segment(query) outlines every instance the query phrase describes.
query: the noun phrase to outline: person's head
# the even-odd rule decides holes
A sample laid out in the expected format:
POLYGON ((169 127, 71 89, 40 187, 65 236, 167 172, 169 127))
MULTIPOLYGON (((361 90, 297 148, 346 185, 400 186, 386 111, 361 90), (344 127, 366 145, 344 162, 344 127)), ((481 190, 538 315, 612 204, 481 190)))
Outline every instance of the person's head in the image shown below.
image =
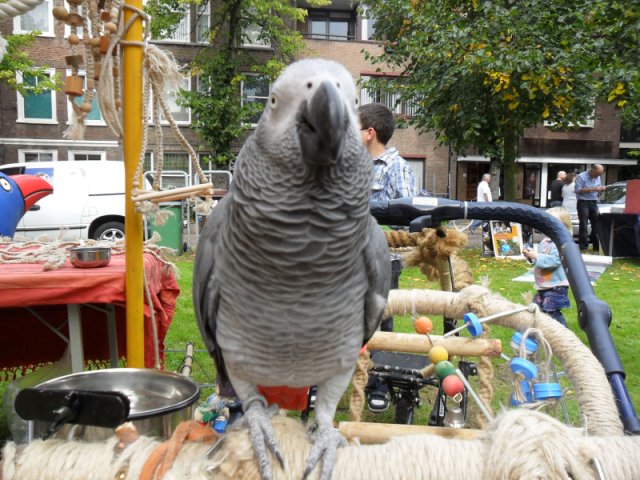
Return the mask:
POLYGON ((359 107, 359 114, 361 126, 361 135, 366 146, 372 141, 376 141, 383 145, 387 144, 393 135, 395 127, 395 121, 392 112, 384 104, 378 103, 371 103, 359 107))
POLYGON ((562 207, 554 207, 545 211, 549 214, 561 221, 570 232, 572 232, 573 228, 570 214, 566 208, 562 207))
POLYGON ((593 178, 599 177, 604 171, 604 167, 600 164, 594 164, 590 167, 589 171, 589 175, 593 178))
POLYGON ((557 179, 560 180, 564 180, 567 174, 565 171, 559 171, 557 174, 557 179))
POLYGON ((573 172, 567 172, 563 180, 565 183, 566 184, 570 184, 574 181, 575 175, 573 172))
POLYGON ((491 182, 491 174, 487 173, 484 173, 482 177, 482 181, 489 183, 491 182))

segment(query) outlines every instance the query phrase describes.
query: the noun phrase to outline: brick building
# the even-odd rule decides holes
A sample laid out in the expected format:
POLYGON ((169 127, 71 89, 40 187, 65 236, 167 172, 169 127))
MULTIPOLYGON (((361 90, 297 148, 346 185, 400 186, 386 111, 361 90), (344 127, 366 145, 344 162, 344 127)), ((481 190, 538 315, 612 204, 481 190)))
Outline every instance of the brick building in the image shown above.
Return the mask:
MULTIPOLYGON (((605 184, 636 174, 637 160, 623 158, 625 149, 640 147, 640 132, 633 129, 627 132, 625 142, 621 143, 621 125, 615 109, 607 105, 597 105, 595 120, 568 132, 555 132, 544 125, 528 130, 521 141, 518 162, 517 198, 535 205, 546 206, 549 185, 559 170, 583 170, 592 162, 605 164, 605 184), (522 199, 526 179, 535 179, 534 198, 522 199)), ((49 92, 36 98, 24 98, 4 84, 0 86, 0 163, 22 162, 40 160, 122 160, 122 147, 102 120, 97 108, 91 113, 83 141, 64 140, 63 133, 68 127, 71 113, 66 96, 61 92, 49 92)), ((357 2, 349 0, 333 0, 331 7, 311 8, 301 0, 297 4, 309 9, 309 16, 295 27, 303 35, 305 46, 299 57, 321 57, 342 62, 357 80, 381 74, 364 59, 363 50, 378 53, 380 46, 368 39, 375 24, 359 15, 357 2)), ((488 171, 488 159, 471 155, 460 155, 437 143, 432 134, 419 134, 411 127, 397 130, 390 143, 412 164, 420 186, 433 194, 468 200, 475 198, 475 188, 483 173, 488 171)), ((68 70, 64 56, 71 54, 66 38, 69 28, 53 20, 51 12, 52 0, 46 0, 43 4, 25 15, 0 23, 0 33, 4 36, 36 28, 43 32, 29 53, 37 65, 47 65, 63 78, 68 70)), ((198 50, 205 46, 210 14, 207 6, 191 6, 171 39, 155 43, 171 51, 180 65, 188 65, 198 50)), ((190 172, 188 155, 165 125, 164 136, 165 168, 190 172)), ((190 127, 191 113, 175 104, 175 96, 170 95, 172 110, 183 134, 195 147, 200 144, 190 127)), ((257 78, 253 85, 241 85, 243 101, 267 102, 268 82, 257 78)), ((395 98, 361 89, 361 102, 384 101, 399 115, 411 115, 411 105, 395 105, 395 98)), ((268 51, 270 47, 257 40, 242 46, 268 51)), ((197 89, 197 77, 185 77, 185 88, 197 89)), ((198 154, 205 157, 209 152, 202 150, 198 154)))

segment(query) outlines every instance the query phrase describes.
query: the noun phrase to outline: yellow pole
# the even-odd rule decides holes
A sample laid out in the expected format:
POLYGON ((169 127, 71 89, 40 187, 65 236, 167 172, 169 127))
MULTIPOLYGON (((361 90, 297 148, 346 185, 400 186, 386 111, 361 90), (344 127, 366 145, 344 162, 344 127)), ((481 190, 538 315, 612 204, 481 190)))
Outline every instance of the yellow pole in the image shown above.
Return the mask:
MULTIPOLYGON (((138 17, 125 35, 124 40, 128 42, 139 42, 140 45, 123 45, 122 95, 123 127, 123 142, 126 178, 125 193, 126 200, 125 213, 126 279, 126 329, 128 366, 134 368, 144 368, 144 324, 143 295, 143 222, 141 214, 136 212, 131 197, 132 185, 139 159, 142 134, 142 61, 143 50, 141 45, 142 39, 142 20, 138 17)), ((142 0, 126 0, 125 4, 139 9, 143 9, 142 0)), ((124 8, 124 23, 126 24, 135 12, 124 8)))

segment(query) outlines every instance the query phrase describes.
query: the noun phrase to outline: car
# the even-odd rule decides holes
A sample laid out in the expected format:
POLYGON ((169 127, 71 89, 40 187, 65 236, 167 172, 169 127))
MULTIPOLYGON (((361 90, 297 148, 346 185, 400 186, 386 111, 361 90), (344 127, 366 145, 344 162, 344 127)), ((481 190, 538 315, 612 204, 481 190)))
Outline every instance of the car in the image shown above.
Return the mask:
POLYGON ((113 241, 124 238, 125 196, 125 180, 124 161, 53 161, 51 162, 31 162, 0 165, 0 171, 8 175, 21 174, 29 174, 42 176, 54 186, 54 193, 41 200, 24 215, 17 228, 15 238, 31 240, 44 235, 51 239, 70 241, 84 239, 107 240, 113 241))
POLYGON ((611 213, 613 207, 614 211, 619 209, 618 207, 624 208, 626 200, 627 182, 625 181, 620 181, 606 186, 605 191, 600 194, 598 205, 599 211, 601 214, 606 213, 611 213))

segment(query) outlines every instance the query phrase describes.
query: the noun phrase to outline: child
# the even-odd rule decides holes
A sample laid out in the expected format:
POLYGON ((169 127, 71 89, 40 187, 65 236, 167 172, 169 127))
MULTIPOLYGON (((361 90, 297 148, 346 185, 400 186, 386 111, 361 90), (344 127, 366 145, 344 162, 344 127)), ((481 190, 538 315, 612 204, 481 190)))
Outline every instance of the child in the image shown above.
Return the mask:
MULTIPOLYGON (((544 312, 566 327, 566 320, 561 312, 561 308, 569 308, 570 304, 568 296, 568 281, 560 259, 558 249, 551 239, 545 237, 538 245, 537 250, 527 249, 523 252, 524 256, 534 264, 535 287, 537 292, 533 300, 540 308, 544 312)), ((572 232, 572 224, 569 212, 564 207, 555 207, 545 211, 559 220, 572 232)))

